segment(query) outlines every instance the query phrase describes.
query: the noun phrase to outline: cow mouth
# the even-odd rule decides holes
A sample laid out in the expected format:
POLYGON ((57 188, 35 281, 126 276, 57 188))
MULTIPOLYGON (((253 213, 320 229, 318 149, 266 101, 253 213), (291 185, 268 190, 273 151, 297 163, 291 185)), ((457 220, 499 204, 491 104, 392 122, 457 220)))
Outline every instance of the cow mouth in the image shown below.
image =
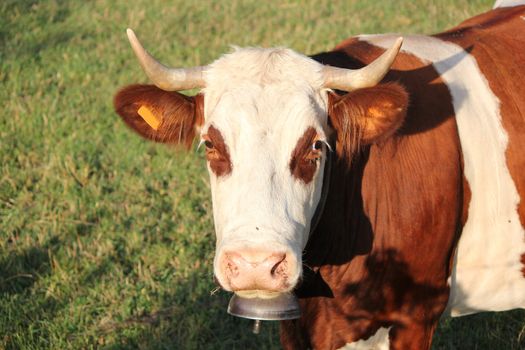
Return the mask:
POLYGON ((242 298, 247 299, 257 298, 264 299, 271 299, 278 298, 280 295, 288 293, 286 292, 276 291, 264 290, 260 290, 254 289, 256 290, 242 290, 234 291, 234 295, 235 294, 242 298))

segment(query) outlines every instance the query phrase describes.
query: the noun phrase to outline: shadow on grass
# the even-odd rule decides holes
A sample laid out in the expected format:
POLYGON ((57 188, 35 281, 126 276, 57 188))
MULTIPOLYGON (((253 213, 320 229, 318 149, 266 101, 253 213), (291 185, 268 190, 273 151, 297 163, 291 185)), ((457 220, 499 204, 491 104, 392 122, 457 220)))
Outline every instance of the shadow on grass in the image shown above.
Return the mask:
POLYGON ((17 349, 36 344, 45 344, 49 331, 43 324, 46 320, 53 319, 58 312, 66 306, 66 301, 51 296, 43 298, 35 294, 41 294, 41 290, 37 292, 34 287, 40 280, 44 279, 52 274, 52 267, 48 252, 61 243, 55 236, 42 245, 34 246, 19 251, 7 252, 0 260, 0 310, 2 310, 0 321, 0 348, 11 349, 17 349))
POLYGON ((12 294, 21 293, 32 286, 41 276, 50 274, 51 270, 48 249, 52 246, 58 244, 58 239, 52 238, 42 246, 33 246, 26 249, 7 253, 4 257, 0 259, 0 294, 12 294))
POLYGON ((253 321, 231 316, 226 312, 230 294, 222 291, 213 294, 196 285, 202 285, 202 274, 198 272, 189 277, 184 285, 177 286, 176 291, 173 295, 166 296, 163 300, 163 308, 118 322, 112 322, 101 325, 100 332, 114 339, 104 344, 104 349, 133 349, 137 348, 146 349, 280 349, 279 337, 279 322, 263 322, 260 334, 256 335, 252 333, 253 321))

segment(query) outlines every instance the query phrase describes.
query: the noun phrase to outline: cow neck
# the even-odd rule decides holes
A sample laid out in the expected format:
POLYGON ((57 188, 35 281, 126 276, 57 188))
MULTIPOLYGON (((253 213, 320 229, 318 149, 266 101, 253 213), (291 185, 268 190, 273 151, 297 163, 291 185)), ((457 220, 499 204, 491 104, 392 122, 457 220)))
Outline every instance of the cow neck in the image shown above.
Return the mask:
POLYGON ((321 192, 321 196, 311 221, 309 235, 308 237, 312 237, 311 236, 317 227, 324 210, 329 191, 331 174, 332 166, 332 151, 328 149, 326 158, 321 192))

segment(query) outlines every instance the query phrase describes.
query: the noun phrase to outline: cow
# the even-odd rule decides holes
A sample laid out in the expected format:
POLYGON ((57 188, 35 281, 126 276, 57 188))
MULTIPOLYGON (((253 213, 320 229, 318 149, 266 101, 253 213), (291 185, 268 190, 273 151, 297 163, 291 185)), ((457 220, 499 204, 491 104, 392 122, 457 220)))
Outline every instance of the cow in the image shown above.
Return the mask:
POLYGON ((191 146, 196 138, 205 149, 210 180, 216 241, 214 276, 223 289, 239 294, 254 293, 263 296, 293 292, 300 298, 301 318, 281 322, 281 341, 284 349, 429 349, 437 323, 443 315, 460 316, 482 311, 498 311, 525 307, 525 205, 521 199, 525 192, 525 35, 525 6, 504 4, 433 36, 361 35, 342 42, 332 51, 307 57, 286 48, 237 48, 205 67, 169 68, 159 62, 144 49, 130 29, 127 36, 143 68, 155 85, 131 85, 119 90, 114 99, 115 110, 127 125, 143 137, 156 142, 191 146), (195 96, 185 96, 178 91, 201 88, 195 96))

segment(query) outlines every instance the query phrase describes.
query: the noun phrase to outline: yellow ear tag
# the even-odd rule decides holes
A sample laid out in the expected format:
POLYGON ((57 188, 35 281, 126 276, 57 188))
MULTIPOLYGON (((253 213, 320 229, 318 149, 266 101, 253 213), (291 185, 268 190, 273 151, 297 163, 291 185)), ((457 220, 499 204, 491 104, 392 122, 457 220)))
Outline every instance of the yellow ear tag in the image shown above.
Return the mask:
POLYGON ((160 124, 160 120, 154 115, 152 111, 145 106, 144 105, 139 108, 137 112, 144 120, 149 126, 155 130, 158 130, 158 128, 160 124))

